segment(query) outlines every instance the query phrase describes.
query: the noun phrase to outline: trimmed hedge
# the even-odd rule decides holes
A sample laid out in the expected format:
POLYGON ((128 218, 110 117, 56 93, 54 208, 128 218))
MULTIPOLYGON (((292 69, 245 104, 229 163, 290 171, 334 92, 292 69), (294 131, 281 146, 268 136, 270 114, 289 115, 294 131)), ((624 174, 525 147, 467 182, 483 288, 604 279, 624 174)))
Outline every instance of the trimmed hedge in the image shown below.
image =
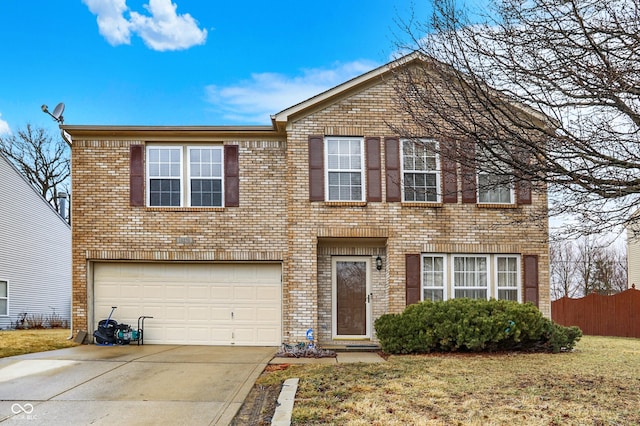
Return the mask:
POLYGON ((410 305, 400 314, 387 314, 378 318, 374 324, 377 335, 384 352, 398 354, 467 351, 471 352, 490 351, 520 351, 555 352, 571 350, 583 334, 578 327, 563 327, 544 317, 534 304, 523 304, 513 301, 493 300, 452 299, 447 301, 437 302, 426 301, 410 305))

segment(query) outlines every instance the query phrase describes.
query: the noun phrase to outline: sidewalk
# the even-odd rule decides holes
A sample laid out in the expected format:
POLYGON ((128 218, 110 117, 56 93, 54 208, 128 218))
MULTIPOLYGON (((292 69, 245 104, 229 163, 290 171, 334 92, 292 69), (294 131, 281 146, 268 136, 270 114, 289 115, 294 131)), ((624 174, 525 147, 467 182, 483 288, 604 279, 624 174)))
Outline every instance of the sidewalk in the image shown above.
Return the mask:
POLYGON ((274 357, 268 364, 326 364, 349 363, 380 363, 387 362, 375 352, 337 352, 337 357, 313 358, 279 357, 274 357))

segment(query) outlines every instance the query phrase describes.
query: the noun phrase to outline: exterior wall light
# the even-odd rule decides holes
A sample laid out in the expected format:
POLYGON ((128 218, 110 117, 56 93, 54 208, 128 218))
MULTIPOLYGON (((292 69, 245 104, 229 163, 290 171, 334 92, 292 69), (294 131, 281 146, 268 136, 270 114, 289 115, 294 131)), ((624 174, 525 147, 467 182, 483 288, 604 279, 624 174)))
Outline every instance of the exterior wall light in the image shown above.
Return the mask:
POLYGON ((379 272, 382 268, 382 260, 380 256, 379 255, 376 259, 376 268, 379 272))

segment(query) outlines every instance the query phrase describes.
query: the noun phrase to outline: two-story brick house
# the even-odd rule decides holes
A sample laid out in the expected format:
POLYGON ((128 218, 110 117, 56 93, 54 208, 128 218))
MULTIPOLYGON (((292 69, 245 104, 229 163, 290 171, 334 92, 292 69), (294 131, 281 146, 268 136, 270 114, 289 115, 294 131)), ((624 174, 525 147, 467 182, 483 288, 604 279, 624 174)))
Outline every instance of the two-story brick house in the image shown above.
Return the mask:
POLYGON ((391 133, 388 123, 409 120, 395 107, 390 75, 395 66, 411 66, 417 56, 376 69, 274 115, 270 126, 145 127, 141 126, 62 126, 72 137, 73 198, 73 329, 91 331, 117 305, 116 319, 133 323, 139 315, 152 315, 145 328, 145 342, 227 345, 267 345, 303 341, 310 327, 321 344, 376 344, 373 321, 384 313, 401 311, 408 303, 457 297, 500 298, 535 302, 546 316, 550 316, 546 204, 546 193, 508 185, 483 189, 461 178, 461 166, 438 155, 440 141, 431 135, 420 144, 391 133))

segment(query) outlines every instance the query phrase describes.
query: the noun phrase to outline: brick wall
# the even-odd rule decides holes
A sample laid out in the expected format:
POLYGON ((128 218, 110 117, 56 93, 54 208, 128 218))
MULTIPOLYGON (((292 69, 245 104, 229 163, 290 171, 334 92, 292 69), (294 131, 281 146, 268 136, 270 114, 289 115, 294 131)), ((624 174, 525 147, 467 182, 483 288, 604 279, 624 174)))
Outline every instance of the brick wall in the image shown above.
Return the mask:
MULTIPOLYGON (((246 140, 242 138, 216 138, 216 142, 239 145, 240 188, 240 206, 220 209, 166 209, 129 206, 129 146, 147 142, 141 137, 106 140, 74 138, 72 159, 73 175, 73 330, 86 330, 93 319, 87 309, 87 286, 91 284, 90 266, 92 261, 112 260, 175 261, 283 261, 283 340, 291 342, 304 341, 306 330, 311 326, 323 342, 331 340, 331 255, 356 255, 383 258, 383 270, 372 270, 373 320, 386 312, 400 312, 405 306, 405 254, 430 252, 447 253, 511 253, 539 255, 539 307, 545 315, 550 316, 546 192, 533 192, 533 204, 509 208, 481 208, 470 203, 444 204, 428 207, 413 203, 386 203, 385 182, 382 178, 383 202, 357 203, 309 202, 308 175, 308 135, 337 135, 385 137, 394 136, 385 123, 409 119, 395 110, 393 89, 384 82, 360 90, 312 112, 295 118, 289 123, 286 137, 274 131, 273 140, 246 140)), ((193 143, 212 143, 211 138, 192 138, 193 143)), ((384 174, 384 144, 381 144, 384 174)), ((189 136, 179 141, 189 143, 189 136)))

